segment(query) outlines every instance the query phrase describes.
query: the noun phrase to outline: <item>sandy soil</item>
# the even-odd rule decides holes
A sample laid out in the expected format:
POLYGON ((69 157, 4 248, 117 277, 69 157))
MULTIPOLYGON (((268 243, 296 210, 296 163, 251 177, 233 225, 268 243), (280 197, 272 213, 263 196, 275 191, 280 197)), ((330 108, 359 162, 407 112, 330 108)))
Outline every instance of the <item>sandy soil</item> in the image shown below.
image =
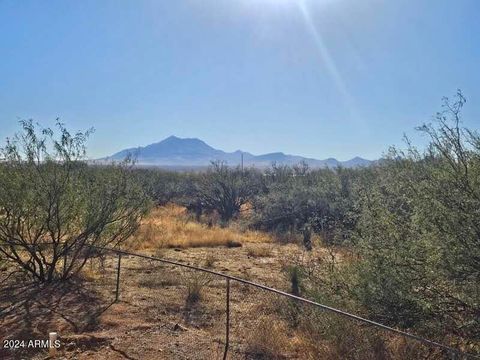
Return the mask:
MULTIPOLYGON (((62 344, 57 358, 75 359, 222 359, 225 343, 225 313, 226 301, 225 280, 135 257, 122 257, 120 302, 113 303, 115 295, 116 257, 107 258, 102 268, 100 260, 93 260, 85 269, 84 280, 71 285, 56 286, 38 291, 34 288, 17 286, 0 292, 0 307, 5 310, 0 315, 0 339, 47 339, 49 331, 58 331, 62 344), (201 299, 197 302, 187 301, 189 290, 195 294, 195 288, 200 288, 201 299)), ((297 245, 262 244, 248 243, 242 247, 232 248, 222 247, 163 250, 155 255, 233 275, 288 291, 289 285, 282 270, 286 255, 300 254, 302 250, 297 245)), ((259 358, 256 349, 258 337, 267 336, 271 329, 283 326, 273 311, 278 305, 278 297, 232 281, 231 288, 231 325, 229 359, 259 358)), ((284 328, 276 341, 286 342, 278 345, 278 358, 302 358, 296 352, 294 335, 284 328)), ((24 358, 41 359, 49 357, 46 350, 29 348, 16 350, 0 349, 0 359, 24 358)))

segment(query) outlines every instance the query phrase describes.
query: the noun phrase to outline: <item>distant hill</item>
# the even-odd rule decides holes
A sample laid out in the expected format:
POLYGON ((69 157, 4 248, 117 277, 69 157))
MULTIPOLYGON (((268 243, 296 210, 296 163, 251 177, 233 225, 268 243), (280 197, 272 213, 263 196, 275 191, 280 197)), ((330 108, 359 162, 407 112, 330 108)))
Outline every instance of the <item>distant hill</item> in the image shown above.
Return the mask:
POLYGON ((130 155, 136 159, 138 165, 145 166, 188 167, 200 167, 207 166, 213 161, 217 160, 226 162, 230 165, 240 165, 243 152, 244 166, 268 167, 273 163, 285 165, 294 165, 303 161, 313 168, 332 167, 350 167, 369 166, 372 161, 357 157, 347 161, 339 161, 333 158, 322 160, 293 155, 290 155, 278 152, 260 155, 256 155, 238 150, 234 152, 226 152, 213 148, 200 139, 194 138, 179 138, 175 136, 171 136, 161 141, 147 146, 127 149, 118 152, 107 158, 99 159, 102 161, 119 161, 123 160, 130 155))

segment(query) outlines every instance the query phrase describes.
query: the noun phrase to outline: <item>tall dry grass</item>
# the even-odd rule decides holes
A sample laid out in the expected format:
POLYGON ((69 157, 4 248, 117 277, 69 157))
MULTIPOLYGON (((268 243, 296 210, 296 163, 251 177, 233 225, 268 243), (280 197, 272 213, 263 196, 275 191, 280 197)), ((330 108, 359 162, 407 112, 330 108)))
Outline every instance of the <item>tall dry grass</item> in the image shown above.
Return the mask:
POLYGON ((185 208, 172 204, 153 209, 147 217, 145 218, 137 232, 129 239, 128 245, 131 249, 140 250, 164 248, 214 247, 217 246, 231 246, 236 244, 273 242, 271 235, 259 231, 243 230, 233 225, 227 227, 211 226, 194 221, 187 213, 185 208))

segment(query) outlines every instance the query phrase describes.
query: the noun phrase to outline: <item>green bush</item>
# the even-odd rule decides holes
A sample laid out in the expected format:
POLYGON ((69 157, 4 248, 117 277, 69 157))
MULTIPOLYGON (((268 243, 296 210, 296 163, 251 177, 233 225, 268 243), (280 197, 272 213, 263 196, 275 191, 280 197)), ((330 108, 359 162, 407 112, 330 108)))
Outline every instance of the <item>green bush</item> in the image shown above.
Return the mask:
POLYGON ((11 263, 39 282, 50 282, 56 279, 66 279, 79 272, 85 264, 88 258, 99 251, 92 251, 92 246, 115 246, 121 243, 135 231, 148 206, 147 199, 139 185, 134 181, 128 164, 105 166, 90 166, 83 160, 85 153, 85 142, 90 132, 71 135, 61 123, 57 123, 58 133, 50 129, 37 129, 32 121, 22 121, 22 131, 12 139, 8 139, 5 147, 0 151, 4 161, 0 175, 0 254, 11 263))
POLYGON ((430 143, 426 151, 422 153, 411 145, 405 153, 393 149, 387 161, 376 173, 376 181, 363 201, 363 210, 358 230, 362 260, 360 270, 363 276, 359 284, 358 297, 373 316, 383 321, 407 327, 415 326, 424 327, 437 334, 447 331, 472 339, 480 339, 480 281, 480 171, 480 135, 460 127, 460 111, 465 101, 460 93, 455 103, 445 101, 445 111, 437 115, 437 126, 425 125, 418 129, 430 136, 430 143))

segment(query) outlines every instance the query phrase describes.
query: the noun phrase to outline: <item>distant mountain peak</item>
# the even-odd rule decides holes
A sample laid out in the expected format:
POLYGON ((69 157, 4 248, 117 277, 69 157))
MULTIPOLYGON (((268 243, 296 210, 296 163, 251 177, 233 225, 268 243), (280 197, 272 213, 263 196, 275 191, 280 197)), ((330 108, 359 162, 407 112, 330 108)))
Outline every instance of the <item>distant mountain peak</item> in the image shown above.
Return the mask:
POLYGON ((203 141, 197 138, 181 138, 174 135, 172 135, 157 143, 155 144, 166 143, 201 143, 206 145, 207 144, 203 141))
POLYGON ((174 135, 172 135, 168 137, 161 141, 159 142, 165 141, 169 141, 180 140, 182 139, 174 135))
POLYGON ((102 160, 115 161, 120 161, 130 155, 135 157, 138 165, 181 167, 207 166, 213 161, 219 160, 234 166, 240 164, 243 155, 244 164, 248 166, 265 167, 269 166, 273 163, 288 165, 294 165, 303 161, 313 168, 324 167, 335 167, 339 166, 348 167, 367 166, 372 162, 357 156, 350 160, 343 162, 337 160, 333 158, 329 158, 325 160, 319 160, 293 155, 289 155, 282 152, 276 152, 260 155, 256 155, 240 150, 233 152, 226 152, 214 148, 198 138, 182 138, 172 135, 163 140, 146 146, 122 150, 102 160))

